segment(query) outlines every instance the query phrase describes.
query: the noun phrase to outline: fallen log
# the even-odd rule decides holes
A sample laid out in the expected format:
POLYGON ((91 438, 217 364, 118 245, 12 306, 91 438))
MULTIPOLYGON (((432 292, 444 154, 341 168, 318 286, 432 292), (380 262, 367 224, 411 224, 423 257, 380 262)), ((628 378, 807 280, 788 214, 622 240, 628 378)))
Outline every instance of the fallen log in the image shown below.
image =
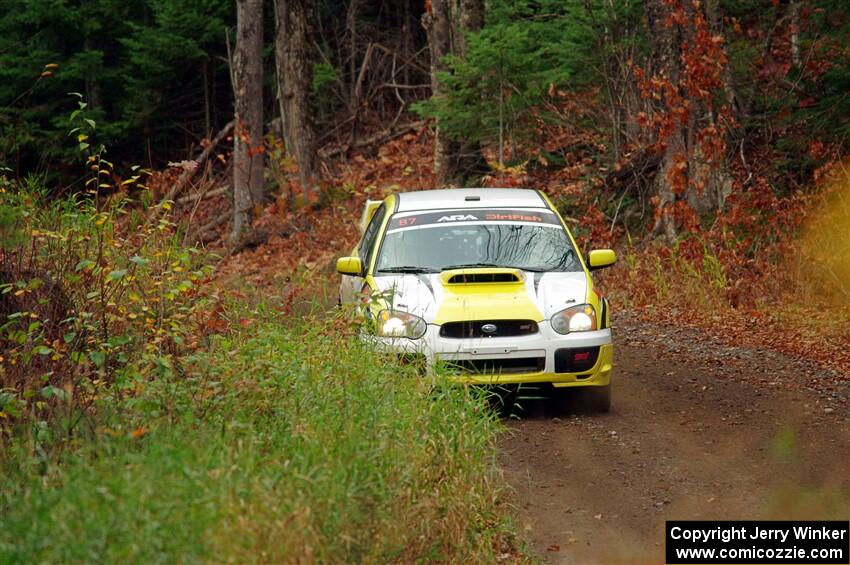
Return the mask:
POLYGON ((351 149, 362 149, 377 144, 381 144, 390 141, 411 131, 415 131, 421 128, 427 124, 427 120, 422 120, 399 125, 387 129, 349 145, 340 146, 330 149, 323 149, 319 151, 319 156, 323 159, 329 159, 346 152, 351 149))
POLYGON ((222 225, 226 223, 231 219, 233 214, 232 210, 228 210, 201 226, 189 235, 188 232, 183 244, 196 243, 200 243, 205 244, 216 238, 217 234, 217 229, 222 225))
POLYGON ((629 160, 629 162, 617 169, 610 171, 604 181, 606 186, 613 188, 628 185, 637 180, 643 177, 649 177, 655 174, 659 167, 662 159, 660 155, 645 152, 641 152, 629 160))
POLYGON ((230 191, 230 186, 221 186, 221 187, 205 192, 199 195, 192 194, 180 197, 176 199, 176 203, 181 204, 204 200, 226 194, 230 191))
POLYGON ((252 249, 264 244, 270 239, 275 236, 283 238, 287 238, 297 232, 301 232, 311 228, 311 224, 309 219, 302 219, 294 218, 284 222, 280 222, 270 225, 259 226, 248 232, 245 232, 239 239, 234 242, 229 243, 227 253, 228 256, 237 254, 247 249, 252 249))
POLYGON ((155 208, 155 212, 162 208, 162 203, 174 200, 175 195, 182 191, 194 176, 197 171, 201 169, 206 161, 212 153, 215 147, 228 135, 232 132, 235 122, 231 119, 218 133, 210 142, 198 158, 194 160, 195 166, 183 171, 169 191, 155 208))

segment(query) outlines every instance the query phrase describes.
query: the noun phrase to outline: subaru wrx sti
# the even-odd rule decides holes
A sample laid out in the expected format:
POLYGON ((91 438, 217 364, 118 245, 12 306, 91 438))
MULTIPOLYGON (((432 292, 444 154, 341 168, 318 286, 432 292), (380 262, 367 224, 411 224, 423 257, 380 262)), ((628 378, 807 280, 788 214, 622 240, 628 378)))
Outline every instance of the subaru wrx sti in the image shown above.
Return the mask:
POLYGON ((612 265, 617 258, 611 249, 596 250, 583 257, 563 219, 543 192, 524 189, 441 189, 393 194, 381 201, 367 201, 361 222, 362 238, 350 255, 337 261, 337 270, 343 275, 340 290, 341 303, 354 303, 373 329, 368 337, 384 350, 424 356, 430 364, 441 362, 451 367, 462 383, 506 385, 541 384, 555 388, 583 387, 595 410, 609 410, 613 351, 608 301, 595 290, 591 271, 612 265))

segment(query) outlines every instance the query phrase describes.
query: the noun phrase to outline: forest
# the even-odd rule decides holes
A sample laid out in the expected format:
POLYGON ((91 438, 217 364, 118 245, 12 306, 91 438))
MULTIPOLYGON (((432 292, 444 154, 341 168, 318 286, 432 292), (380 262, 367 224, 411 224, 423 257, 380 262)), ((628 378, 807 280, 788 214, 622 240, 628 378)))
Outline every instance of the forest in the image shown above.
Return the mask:
MULTIPOLYGON (((0 562, 156 561, 317 562, 510 561, 549 559, 569 542, 535 539, 521 510, 503 442, 512 429, 476 392, 417 377, 416 367, 367 349, 348 313, 335 308, 339 281, 333 262, 356 245, 363 203, 397 192, 444 187, 522 187, 543 190, 566 220, 582 251, 610 246, 620 259, 596 281, 623 315, 623 327, 678 328, 694 341, 747 349, 753 357, 804 361, 787 388, 826 396, 805 405, 843 431, 850 416, 850 171, 850 4, 838 0, 0 0, 0 562)), ((844 519, 850 504, 850 484, 827 473, 829 512, 844 519)), ((783 446, 786 431, 769 429, 764 441, 783 446)), ((756 368, 752 387, 780 380, 756 368)))

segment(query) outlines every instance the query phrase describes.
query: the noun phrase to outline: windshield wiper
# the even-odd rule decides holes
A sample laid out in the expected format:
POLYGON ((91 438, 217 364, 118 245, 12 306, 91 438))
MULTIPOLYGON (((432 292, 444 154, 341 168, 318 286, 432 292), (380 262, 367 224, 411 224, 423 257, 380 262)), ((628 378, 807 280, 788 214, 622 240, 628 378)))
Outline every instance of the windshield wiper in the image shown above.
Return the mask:
POLYGON ((493 267, 509 269, 516 269, 529 272, 546 272, 546 269, 522 267, 516 266, 493 264, 495 263, 485 263, 474 263, 455 265, 444 267, 443 271, 456 269, 486 267, 493 267))
POLYGON ((393 273, 412 274, 435 273, 439 271, 431 268, 414 266, 395 266, 393 267, 387 267, 379 268, 378 271, 384 273, 393 273))
POLYGON ((475 263, 461 264, 443 267, 441 270, 443 271, 450 270, 466 268, 491 267, 503 267, 502 265, 498 265, 493 263, 488 263, 478 262, 480 263, 475 263))

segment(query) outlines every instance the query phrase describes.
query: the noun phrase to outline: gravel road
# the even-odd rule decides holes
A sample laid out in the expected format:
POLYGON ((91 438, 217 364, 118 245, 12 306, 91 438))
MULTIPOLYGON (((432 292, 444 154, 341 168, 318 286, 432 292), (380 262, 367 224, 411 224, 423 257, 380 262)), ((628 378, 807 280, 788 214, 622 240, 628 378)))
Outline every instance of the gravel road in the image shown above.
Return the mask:
MULTIPOLYGON (((723 345, 694 330, 645 326, 623 315, 616 326, 613 409, 610 414, 584 415, 565 412, 558 416, 541 415, 508 421, 509 432, 503 437, 501 462, 527 543, 534 554, 549 563, 663 562, 663 527, 668 519, 850 519, 850 376, 827 373, 774 352, 723 345)), ((529 414, 541 412, 528 405, 529 414)))

